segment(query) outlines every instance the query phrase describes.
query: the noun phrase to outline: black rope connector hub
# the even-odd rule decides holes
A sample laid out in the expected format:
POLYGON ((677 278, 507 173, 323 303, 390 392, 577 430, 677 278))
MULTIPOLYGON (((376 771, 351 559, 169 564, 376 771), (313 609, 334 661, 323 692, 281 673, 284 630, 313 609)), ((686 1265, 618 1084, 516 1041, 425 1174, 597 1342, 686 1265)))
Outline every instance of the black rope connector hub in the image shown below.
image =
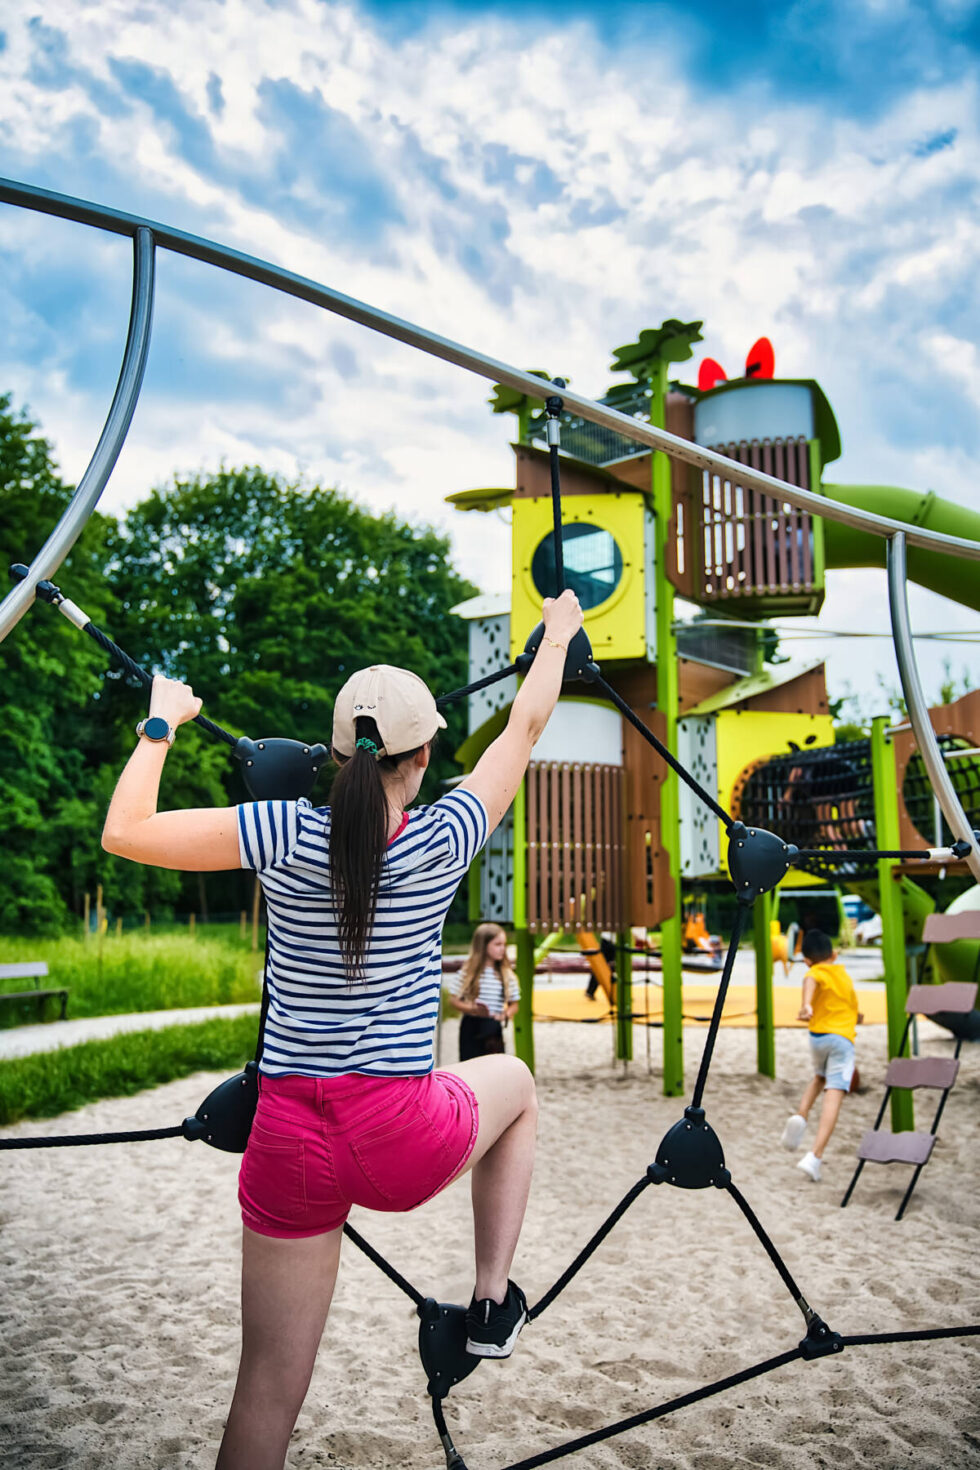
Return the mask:
POLYGON ((244 1153, 258 1100, 258 1063, 254 1060, 247 1063, 243 1071, 224 1081, 207 1096, 194 1114, 184 1119, 181 1132, 188 1141, 202 1140, 214 1148, 231 1153, 244 1153))
POLYGON ((648 1167, 647 1174, 654 1184, 668 1183, 682 1189, 695 1190, 711 1187, 726 1188, 732 1177, 725 1166, 723 1148, 717 1135, 706 1121, 704 1109, 688 1105, 682 1118, 665 1135, 658 1148, 655 1162, 648 1167))
POLYGON ((466 1351, 466 1308, 456 1304, 439 1303, 428 1296, 417 1309, 420 1320, 419 1335, 419 1351, 423 1368, 427 1376, 427 1393, 434 1398, 441 1399, 447 1396, 451 1388, 467 1377, 478 1367, 482 1359, 466 1351))
MULTIPOLYGON (((563 683, 577 682, 594 683, 600 676, 601 670, 594 660, 591 643, 583 626, 573 637, 568 646, 563 677, 563 683)), ((518 672, 523 675, 528 672, 545 635, 545 623, 539 623, 528 637, 523 653, 519 654, 515 662, 518 672)))
POLYGON ((253 800, 278 800, 293 801, 310 796, 321 767, 328 754, 327 747, 322 744, 308 745, 287 738, 269 737, 254 741, 242 735, 235 745, 233 755, 242 765, 244 781, 253 800))
POLYGON ((809 1321, 806 1335, 799 1345, 801 1356, 808 1361, 835 1354, 843 1351, 845 1344, 841 1335, 833 1330, 818 1316, 814 1315, 809 1321))
POLYGON ((776 887, 792 865, 799 849, 771 832, 756 828, 749 828, 740 821, 734 821, 729 830, 728 867, 739 899, 747 903, 776 887))

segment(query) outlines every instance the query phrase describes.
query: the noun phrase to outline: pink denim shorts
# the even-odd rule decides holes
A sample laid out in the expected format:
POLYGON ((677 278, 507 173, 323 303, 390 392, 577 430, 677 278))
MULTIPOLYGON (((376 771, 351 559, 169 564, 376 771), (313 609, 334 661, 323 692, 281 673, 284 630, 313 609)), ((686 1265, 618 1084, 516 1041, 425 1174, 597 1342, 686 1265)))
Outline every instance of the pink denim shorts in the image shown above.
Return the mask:
POLYGON ((244 1224, 256 1233, 281 1238, 304 1238, 333 1230, 344 1224, 353 1203, 377 1211, 402 1212, 415 1208, 441 1191, 464 1167, 475 1145, 478 1129, 478 1101, 469 1086, 453 1073, 436 1071, 420 1077, 382 1078, 358 1074, 321 1078, 296 1075, 261 1077, 258 1105, 239 1175, 239 1196, 244 1224))

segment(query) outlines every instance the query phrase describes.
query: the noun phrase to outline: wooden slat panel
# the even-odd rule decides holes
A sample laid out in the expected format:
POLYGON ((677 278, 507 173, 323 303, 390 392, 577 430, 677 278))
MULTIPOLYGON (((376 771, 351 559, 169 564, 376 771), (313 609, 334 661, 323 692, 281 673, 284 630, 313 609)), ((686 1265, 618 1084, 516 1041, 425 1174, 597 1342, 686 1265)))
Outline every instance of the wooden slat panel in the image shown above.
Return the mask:
POLYGON ((610 767, 606 766, 603 770, 603 795, 605 846, 606 898, 604 928, 611 930, 614 926, 616 865, 616 856, 613 827, 612 774, 610 767))
MULTIPOLYGON (((700 528, 691 526, 689 540, 692 556, 700 546, 702 565, 693 570, 705 596, 712 599, 746 597, 803 595, 813 590, 812 526, 810 515, 781 500, 750 489, 733 480, 705 471, 700 474, 700 528)), ((721 444, 714 447, 729 458, 809 489, 809 447, 805 438, 787 440, 781 439, 721 444)))
POLYGON ((562 764, 559 774, 561 794, 561 849, 560 912, 563 923, 574 925, 575 919, 574 905, 577 897, 573 892, 572 873, 572 851, 573 831, 571 801, 571 773, 570 766, 567 762, 562 764))
POLYGON ((560 884, 560 786, 558 776, 558 767, 552 762, 548 767, 549 792, 550 854, 550 883, 549 928, 559 928, 562 922, 560 884))
POLYGON ((580 763, 573 763, 571 770, 571 792, 573 831, 572 844, 572 887, 575 897, 575 919, 576 927, 581 927, 585 921, 584 856, 584 802, 582 788, 582 769, 580 763))
MULTIPOLYGON (((790 588, 794 591, 800 591, 802 583, 802 552, 800 526, 800 515, 794 506, 787 505, 788 543, 788 580, 790 588)), ((797 452, 796 440, 789 440, 784 447, 784 468, 782 478, 792 483, 798 483, 796 476, 797 452)))
MULTIPOLYGON (((810 513, 801 513, 802 541, 802 560, 801 577, 804 587, 809 590, 813 585, 812 533, 810 513)), ((803 488, 809 488, 809 448, 806 440, 801 437, 797 442, 797 483, 803 488)))
POLYGON ((597 765, 593 771, 593 782, 596 816, 596 927, 603 928, 606 902, 606 884, 607 876, 605 847, 606 843, 605 821, 603 807, 603 787, 602 768, 597 765))
MULTIPOLYGON (((736 551, 734 562, 735 590, 741 596, 751 583, 751 544, 752 526, 749 518, 750 500, 750 493, 746 487, 740 485, 737 490, 737 507, 738 521, 735 529, 736 551)), ((744 441, 738 445, 737 459, 744 464, 747 447, 744 441)))
MULTIPOLYGON (((788 531, 786 503, 777 499, 776 506, 777 531, 774 540, 774 547, 776 555, 776 578, 781 591, 788 591, 790 582, 788 531)), ((773 472, 778 479, 785 479, 785 457, 783 441, 777 440, 772 444, 772 454, 773 472)))
POLYGON ((586 928, 594 927, 595 899, 594 895, 595 875, 594 830, 594 803, 592 799, 592 766, 588 764, 582 768, 582 784, 584 815, 583 885, 586 896, 585 915, 586 928))
POLYGON ((612 922, 615 930, 623 928, 623 888, 624 868, 622 843, 621 798, 621 770, 614 767, 611 771, 610 795, 611 821, 613 833, 614 875, 614 896, 612 922))
POLYGON ((536 763, 531 763, 528 768, 526 779, 525 813, 527 841, 527 910, 528 928, 532 933, 537 931, 539 910, 540 857, 539 848, 537 814, 538 769, 536 763))
MULTIPOLYGON (((763 582, 765 574, 765 531, 764 522, 765 498, 759 491, 753 491, 754 552, 753 584, 756 589, 763 582)), ((755 469, 761 468, 761 453, 758 441, 753 441, 750 447, 749 464, 755 469)))
MULTIPOLYGON (((767 591, 774 591, 777 585, 775 544, 772 532, 772 520, 776 507, 772 496, 766 495, 764 499, 764 507, 765 587, 767 591)), ((764 473, 772 474, 772 445, 770 440, 763 440, 761 448, 761 467, 764 473)))

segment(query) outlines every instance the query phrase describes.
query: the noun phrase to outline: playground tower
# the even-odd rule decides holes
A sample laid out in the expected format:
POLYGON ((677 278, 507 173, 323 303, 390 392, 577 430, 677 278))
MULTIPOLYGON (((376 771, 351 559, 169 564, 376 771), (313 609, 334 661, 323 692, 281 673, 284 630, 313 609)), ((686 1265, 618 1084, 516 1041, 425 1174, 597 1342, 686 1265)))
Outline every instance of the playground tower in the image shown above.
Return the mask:
MULTIPOLYGON (((619 695, 736 817, 743 799, 768 792, 767 825, 778 831, 807 811, 808 846, 874 846, 875 813, 870 778, 861 803, 855 803, 853 763, 836 753, 822 664, 767 663, 766 617, 814 614, 823 605, 828 549, 824 520, 748 488, 642 448, 624 437, 563 412, 561 427, 564 579, 580 598, 594 655, 619 695), (692 622, 675 617, 676 597, 701 609, 692 622)), ((621 1009, 628 1010, 631 931, 659 929, 664 985, 664 1089, 673 1096, 683 1090, 681 1018, 682 882, 724 877, 727 865, 719 822, 681 785, 617 711, 581 686, 569 686, 536 749, 525 783, 471 878, 470 916, 496 919, 515 929, 525 1004, 516 1027, 518 1051, 533 1063, 530 998, 534 945, 558 929, 616 933, 621 1009)), ((600 401, 802 487, 853 501, 863 490, 823 484, 823 468, 841 455, 840 435, 830 404, 816 380, 775 378, 772 348, 763 338, 749 352, 745 375, 732 381, 708 358, 695 385, 667 380, 670 366, 690 359, 702 323, 668 321, 615 351, 611 371, 630 374, 600 401)), ((555 550, 544 403, 499 386, 490 401, 493 412, 516 415, 514 487, 462 491, 448 498, 462 512, 512 507, 512 562, 510 595, 475 598, 454 609, 468 623, 471 682, 513 660, 539 617, 541 598, 554 592, 555 550)), ((467 736, 457 756, 468 771, 504 724, 517 677, 470 696, 467 736)), ((769 898, 756 904, 760 1071, 774 1073, 769 898)), ((621 1056, 630 1055, 631 1027, 621 1028, 621 1056)), ((933 565, 921 568, 923 582, 942 575, 933 565)), ((788 881, 813 885, 813 874, 793 874, 788 881)), ((870 742, 857 766, 871 772, 870 742)), ((862 554, 849 545, 836 548, 842 559, 862 554)))

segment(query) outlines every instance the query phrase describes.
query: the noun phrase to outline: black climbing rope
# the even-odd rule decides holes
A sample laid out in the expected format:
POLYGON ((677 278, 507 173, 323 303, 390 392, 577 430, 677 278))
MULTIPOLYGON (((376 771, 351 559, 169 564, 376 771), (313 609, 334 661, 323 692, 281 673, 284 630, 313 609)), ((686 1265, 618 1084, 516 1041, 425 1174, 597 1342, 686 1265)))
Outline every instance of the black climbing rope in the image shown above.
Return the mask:
MULTIPOLYGON (((559 453, 560 443, 560 416, 564 406, 563 399, 557 394, 548 397, 545 404, 547 416, 547 440, 549 452, 553 521, 553 537, 555 568, 555 598, 565 590, 565 580, 563 546, 563 523, 561 503, 561 487, 559 453)), ((553 386, 563 390, 567 384, 561 377, 553 379, 553 386)))

